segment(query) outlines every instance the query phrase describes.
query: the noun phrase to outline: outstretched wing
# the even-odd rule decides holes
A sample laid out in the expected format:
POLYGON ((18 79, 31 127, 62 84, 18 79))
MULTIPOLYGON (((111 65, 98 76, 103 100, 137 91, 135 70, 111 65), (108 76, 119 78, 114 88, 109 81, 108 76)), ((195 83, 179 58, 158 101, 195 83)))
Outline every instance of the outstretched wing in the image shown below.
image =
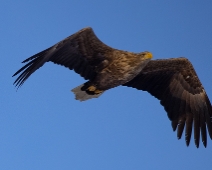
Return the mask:
POLYGON ((79 74, 86 79, 91 79, 95 76, 97 68, 101 66, 101 63, 105 60, 109 60, 110 54, 114 49, 106 45, 99 40, 96 36, 91 28, 85 28, 66 38, 58 43, 47 49, 30 57, 22 62, 23 63, 29 62, 16 72, 13 76, 15 76, 20 73, 21 73, 14 83, 18 87, 22 85, 32 73, 38 69, 46 62, 50 61, 55 63, 66 67, 70 69, 74 69, 75 72, 79 74))
POLYGON ((186 124, 185 132, 186 144, 189 145, 191 136, 192 128, 192 123, 194 128, 194 137, 196 146, 199 147, 200 132, 201 130, 202 142, 206 148, 207 143, 207 139, 206 124, 211 140, 212 138, 212 107, 208 97, 191 63, 185 58, 175 58, 177 59, 154 60, 149 62, 139 75, 129 82, 123 85, 146 91, 147 91, 154 96, 160 100, 161 105, 163 105, 167 113, 169 118, 172 122, 172 125, 174 132, 177 128, 177 135, 179 140, 186 124))

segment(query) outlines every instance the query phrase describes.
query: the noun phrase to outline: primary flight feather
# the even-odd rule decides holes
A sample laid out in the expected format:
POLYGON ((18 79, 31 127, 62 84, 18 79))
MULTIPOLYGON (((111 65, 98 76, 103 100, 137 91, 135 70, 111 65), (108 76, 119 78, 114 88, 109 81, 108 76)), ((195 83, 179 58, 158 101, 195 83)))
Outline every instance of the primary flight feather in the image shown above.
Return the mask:
POLYGON ((161 103, 164 107, 167 113, 169 118, 172 122, 172 125, 174 132, 177 128, 177 135, 179 139, 181 138, 184 128, 187 147, 189 145, 193 126, 194 130, 194 138, 196 146, 199 147, 200 133, 204 147, 207 147, 207 129, 211 140, 212 138, 212 107, 209 99, 191 63, 185 58, 179 58, 156 60, 151 60, 152 56, 150 52, 133 53, 115 49, 108 46, 101 42, 96 36, 91 28, 85 28, 59 42, 51 47, 41 52, 34 55, 23 61, 26 65, 16 72, 13 76, 20 74, 14 83, 18 88, 22 85, 32 73, 49 61, 66 67, 78 73, 88 81, 72 90, 75 94, 77 100, 83 101, 89 99, 98 97, 105 91, 111 88, 121 85, 135 88, 139 90, 147 91, 152 95, 159 99, 161 103))

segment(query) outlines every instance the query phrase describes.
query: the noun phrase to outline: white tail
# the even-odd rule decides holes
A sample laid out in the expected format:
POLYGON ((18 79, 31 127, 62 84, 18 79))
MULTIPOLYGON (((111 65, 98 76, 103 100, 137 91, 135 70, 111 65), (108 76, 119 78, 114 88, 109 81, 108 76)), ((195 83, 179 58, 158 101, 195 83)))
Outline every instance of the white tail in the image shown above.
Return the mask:
POLYGON ((87 94, 86 91, 82 91, 81 88, 85 85, 83 84, 79 86, 74 88, 75 89, 70 90, 75 94, 75 99, 78 100, 83 101, 94 98, 98 98, 103 92, 99 94, 93 94, 95 95, 87 94))

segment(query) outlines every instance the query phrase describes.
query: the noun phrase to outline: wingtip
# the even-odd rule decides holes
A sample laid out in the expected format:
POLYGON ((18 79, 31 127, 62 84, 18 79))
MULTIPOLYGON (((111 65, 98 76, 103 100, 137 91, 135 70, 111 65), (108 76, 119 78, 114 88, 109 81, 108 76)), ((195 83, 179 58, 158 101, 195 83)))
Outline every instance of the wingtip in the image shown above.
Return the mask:
POLYGON ((207 145, 207 139, 206 141, 202 141, 203 144, 206 149, 207 145))
POLYGON ((186 136, 186 142, 187 147, 188 147, 190 143, 190 139, 189 138, 188 140, 186 136))
POLYGON ((199 148, 199 143, 195 143, 196 148, 199 148))

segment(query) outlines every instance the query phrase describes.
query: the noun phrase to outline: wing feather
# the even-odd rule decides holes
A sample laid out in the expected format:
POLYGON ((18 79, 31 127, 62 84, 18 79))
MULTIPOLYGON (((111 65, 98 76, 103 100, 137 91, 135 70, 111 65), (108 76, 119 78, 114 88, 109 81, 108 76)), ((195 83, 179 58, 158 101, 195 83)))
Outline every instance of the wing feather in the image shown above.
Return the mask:
POLYGON ((21 75, 15 80, 14 84, 19 87, 26 81, 31 74, 41 67, 47 62, 52 62, 66 67, 72 70, 72 69, 86 79, 92 79, 96 74, 95 68, 99 65, 105 60, 110 60, 110 54, 114 49, 108 46, 101 42, 93 32, 92 28, 85 28, 59 42, 51 47, 30 57, 22 62, 27 64, 17 71, 13 76, 15 76, 21 73, 21 75))
POLYGON ((177 134, 178 139, 181 139, 182 134, 185 126, 185 122, 186 118, 185 115, 182 115, 179 119, 177 129, 178 129, 177 134))
POLYGON ((172 122, 172 127, 174 131, 178 128, 177 136, 180 140, 185 127, 185 134, 186 144, 189 145, 192 131, 192 126, 194 126, 194 137, 196 146, 199 147, 200 134, 201 132, 202 142, 206 148, 207 142, 206 123, 210 138, 212 139, 212 109, 211 104, 199 79, 191 63, 185 58, 176 58, 174 59, 156 60, 150 61, 144 69, 135 78, 124 85, 142 90, 147 91, 154 96, 159 99, 167 113, 169 118, 172 122))

